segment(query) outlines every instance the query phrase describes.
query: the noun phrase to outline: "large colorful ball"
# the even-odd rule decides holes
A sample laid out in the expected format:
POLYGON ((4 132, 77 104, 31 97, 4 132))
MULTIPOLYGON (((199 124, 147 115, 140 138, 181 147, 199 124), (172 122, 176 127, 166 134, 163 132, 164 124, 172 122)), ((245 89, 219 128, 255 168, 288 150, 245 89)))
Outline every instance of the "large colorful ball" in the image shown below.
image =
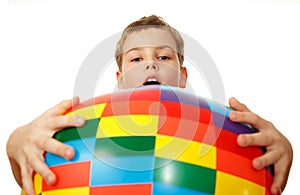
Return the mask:
POLYGON ((56 133, 55 138, 73 147, 76 153, 74 159, 69 161, 48 152, 45 156, 46 162, 57 176, 57 183, 51 187, 46 184, 39 174, 34 175, 34 183, 36 194, 49 195, 96 195, 100 194, 113 195, 133 195, 137 194, 148 195, 165 195, 169 194, 184 195, 230 195, 234 194, 253 195, 261 195, 268 194, 272 180, 272 168, 268 167, 257 172, 252 166, 252 160, 264 153, 264 148, 258 147, 252 147, 242 148, 237 145, 237 134, 256 132, 250 126, 232 122, 227 118, 231 110, 214 102, 198 97, 181 89, 163 86, 149 86, 134 89, 122 90, 104 96, 100 96, 85 102, 69 111, 66 115, 82 115, 88 121, 82 128, 68 128, 56 133))

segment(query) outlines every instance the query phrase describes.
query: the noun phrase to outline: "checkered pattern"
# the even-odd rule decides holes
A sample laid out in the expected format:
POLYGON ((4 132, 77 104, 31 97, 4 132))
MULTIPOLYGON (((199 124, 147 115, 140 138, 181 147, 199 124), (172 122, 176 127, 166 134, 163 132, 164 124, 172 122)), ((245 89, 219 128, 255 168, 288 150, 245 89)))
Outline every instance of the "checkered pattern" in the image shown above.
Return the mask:
POLYGON ((228 119, 229 109, 185 92, 180 89, 161 86, 140 87, 134 90, 123 90, 109 95, 97 97, 82 104, 69 111, 66 115, 83 115, 87 121, 86 125, 80 128, 69 128, 57 133, 55 138, 73 147, 76 152, 75 159, 68 161, 52 154, 46 153, 46 162, 57 175, 58 181, 54 186, 48 186, 37 173, 34 177, 34 183, 37 194, 50 195, 89 195, 104 194, 115 195, 119 194, 128 195, 138 194, 149 195, 181 194, 198 195, 204 195, 253 194, 258 195, 269 194, 269 189, 272 182, 272 169, 269 167, 260 171, 252 169, 252 159, 263 154, 264 149, 256 147, 241 148, 236 143, 237 135, 241 133, 253 133, 253 129, 245 125, 233 123, 228 119))

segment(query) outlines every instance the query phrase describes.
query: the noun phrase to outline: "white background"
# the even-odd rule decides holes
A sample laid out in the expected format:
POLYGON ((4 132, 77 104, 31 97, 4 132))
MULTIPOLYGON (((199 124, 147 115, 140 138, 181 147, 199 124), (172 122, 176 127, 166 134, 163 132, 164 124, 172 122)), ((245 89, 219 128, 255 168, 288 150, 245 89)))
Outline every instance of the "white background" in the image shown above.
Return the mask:
MULTIPOLYGON (((196 39, 208 52, 217 66, 223 79, 227 99, 233 95, 246 104, 254 111, 274 123, 277 128, 290 140, 294 148, 294 161, 290 175, 289 181, 284 194, 294 194, 299 192, 300 171, 299 115, 300 51, 300 2, 295 0, 291 1, 287 0, 260 0, 247 1, 243 0, 177 1, 159 0, 145 1, 96 1, 39 1, 35 0, 25 1, 11 0, 13 1, 0 1, 0 79, 1 91, 0 112, 1 116, 0 137, 0 194, 19 194, 20 190, 15 182, 11 173, 5 150, 5 144, 10 133, 16 128, 32 120, 43 112, 61 101, 72 97, 75 79, 82 62, 92 49, 107 37, 123 30, 126 25, 143 16, 154 14, 161 16, 172 26, 196 39)), ((110 72, 108 79, 99 84, 100 91, 104 93, 114 87, 115 74, 110 72)), ((191 80, 196 87, 202 83, 191 80)))

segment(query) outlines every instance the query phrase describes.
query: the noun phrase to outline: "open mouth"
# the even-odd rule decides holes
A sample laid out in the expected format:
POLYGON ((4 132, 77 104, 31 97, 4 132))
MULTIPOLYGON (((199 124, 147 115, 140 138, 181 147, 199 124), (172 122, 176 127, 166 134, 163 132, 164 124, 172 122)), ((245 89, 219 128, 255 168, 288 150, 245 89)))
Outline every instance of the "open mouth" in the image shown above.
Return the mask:
POLYGON ((143 83, 143 86, 150 85, 160 85, 161 84, 157 79, 153 78, 149 78, 146 82, 143 83))

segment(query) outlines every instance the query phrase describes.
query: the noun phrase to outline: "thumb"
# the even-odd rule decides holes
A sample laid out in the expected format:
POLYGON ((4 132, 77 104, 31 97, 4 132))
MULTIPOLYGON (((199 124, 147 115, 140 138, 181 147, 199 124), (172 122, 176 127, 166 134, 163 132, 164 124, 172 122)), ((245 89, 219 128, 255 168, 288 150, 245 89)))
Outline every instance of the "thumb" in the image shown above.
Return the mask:
POLYGON ((229 104, 231 108, 237 111, 246 112, 251 112, 251 111, 246 105, 239 102, 236 98, 232 97, 229 99, 229 104))

